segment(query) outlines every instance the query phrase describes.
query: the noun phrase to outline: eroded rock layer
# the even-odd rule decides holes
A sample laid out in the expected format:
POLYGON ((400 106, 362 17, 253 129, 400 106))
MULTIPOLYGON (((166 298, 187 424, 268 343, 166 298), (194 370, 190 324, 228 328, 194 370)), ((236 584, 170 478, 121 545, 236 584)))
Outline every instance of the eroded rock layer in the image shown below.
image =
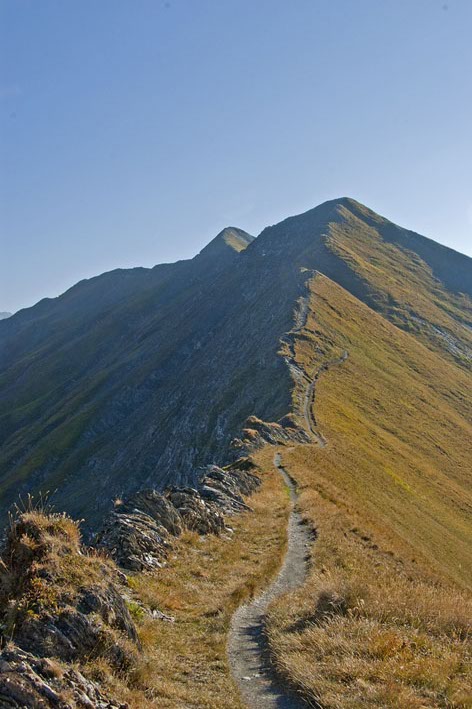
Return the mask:
POLYGON ((122 568, 133 571, 151 570, 165 563, 174 540, 185 529, 202 534, 218 534, 225 529, 225 516, 251 509, 242 497, 252 494, 260 484, 260 479, 254 472, 255 467, 248 458, 237 461, 226 468, 210 465, 204 470, 196 487, 170 487, 162 493, 155 490, 144 490, 117 504, 106 520, 96 540, 97 546, 107 549, 117 564, 122 568))

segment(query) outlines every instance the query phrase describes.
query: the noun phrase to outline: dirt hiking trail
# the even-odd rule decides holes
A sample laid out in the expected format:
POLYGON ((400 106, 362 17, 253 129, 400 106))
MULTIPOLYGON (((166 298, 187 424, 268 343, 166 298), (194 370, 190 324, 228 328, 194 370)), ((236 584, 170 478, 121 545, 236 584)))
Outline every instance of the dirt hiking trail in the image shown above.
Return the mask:
POLYGON ((276 453, 274 457, 274 464, 281 474, 289 490, 292 505, 287 528, 288 542, 286 555, 281 570, 275 579, 260 596, 250 602, 239 607, 233 616, 229 638, 228 651, 232 672, 247 706, 256 709, 292 709, 305 708, 309 705, 279 682, 270 662, 268 645, 264 630, 266 612, 269 605, 276 598, 295 589, 302 584, 306 577, 308 565, 308 554, 313 538, 311 530, 303 523, 300 513, 296 510, 297 494, 295 482, 283 467, 280 454, 276 453))

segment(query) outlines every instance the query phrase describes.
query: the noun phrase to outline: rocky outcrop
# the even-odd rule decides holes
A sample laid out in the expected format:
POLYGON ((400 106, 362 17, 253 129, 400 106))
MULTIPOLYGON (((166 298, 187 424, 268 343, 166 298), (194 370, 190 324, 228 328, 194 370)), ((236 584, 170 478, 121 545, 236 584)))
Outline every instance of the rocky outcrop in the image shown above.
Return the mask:
POLYGON ((174 540, 185 529, 202 534, 220 534, 225 528, 225 517, 250 509, 243 497, 252 494, 260 484, 260 478, 254 473, 255 465, 248 458, 239 460, 224 468, 214 465, 206 466, 196 488, 171 486, 161 494, 154 490, 144 490, 117 504, 107 519, 96 539, 97 546, 107 549, 116 563, 124 569, 132 571, 151 570, 165 563, 174 540))
POLYGON ((50 659, 36 657, 10 643, 0 654, 0 706, 13 709, 126 709, 127 705, 114 701, 105 695, 95 683, 85 678, 76 668, 64 667, 50 659))
POLYGON ((114 561, 122 568, 131 571, 150 570, 162 566, 172 545, 169 539, 169 534, 155 521, 147 514, 139 512, 128 513, 124 512, 112 512, 106 519, 103 527, 95 542, 99 547, 107 549, 114 561))
POLYGON ((204 499, 216 504, 224 514, 229 515, 237 513, 251 509, 244 500, 242 495, 248 496, 254 492, 260 484, 260 479, 250 471, 242 467, 238 467, 238 463, 244 466, 244 461, 240 461, 224 470, 215 465, 208 466, 206 474, 201 482, 200 493, 204 499))
POLYGON ((242 438, 237 438, 232 441, 232 448, 246 455, 268 443, 272 445, 289 445, 295 443, 310 443, 311 439, 305 429, 299 426, 291 415, 287 415, 277 423, 273 422, 269 423, 254 416, 248 418, 242 432, 242 438))
POLYGON ((160 494, 155 490, 143 490, 135 494, 126 501, 115 504, 115 511, 120 514, 127 513, 144 513, 158 524, 163 534, 167 533, 173 536, 178 536, 182 531, 182 520, 180 515, 172 503, 164 496, 160 494))
POLYGON ((202 495, 200 490, 193 488, 170 488, 166 493, 169 499, 181 516, 184 527, 189 530, 202 535, 209 534, 218 534, 223 530, 225 525, 223 514, 218 505, 213 502, 206 501, 202 495))
POLYGON ((52 657, 68 662, 103 656, 115 667, 125 669, 133 663, 138 645, 137 633, 120 590, 120 573, 112 562, 83 547, 77 524, 66 516, 30 511, 18 516, 12 523, 3 548, 0 572, 0 605, 2 636, 12 640, 23 650, 39 657, 52 657))

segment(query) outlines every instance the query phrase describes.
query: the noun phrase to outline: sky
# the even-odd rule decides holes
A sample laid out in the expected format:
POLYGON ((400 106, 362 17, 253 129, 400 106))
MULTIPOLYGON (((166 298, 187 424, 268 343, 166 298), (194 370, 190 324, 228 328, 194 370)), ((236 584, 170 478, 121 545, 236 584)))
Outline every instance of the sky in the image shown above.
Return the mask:
POLYGON ((265 227, 338 196, 352 196, 392 220, 472 256, 472 2, 468 0, 65 0, 0 0, 0 310, 13 311, 60 293, 79 280, 118 267, 147 266, 193 256, 226 225, 238 226, 256 235, 265 227))

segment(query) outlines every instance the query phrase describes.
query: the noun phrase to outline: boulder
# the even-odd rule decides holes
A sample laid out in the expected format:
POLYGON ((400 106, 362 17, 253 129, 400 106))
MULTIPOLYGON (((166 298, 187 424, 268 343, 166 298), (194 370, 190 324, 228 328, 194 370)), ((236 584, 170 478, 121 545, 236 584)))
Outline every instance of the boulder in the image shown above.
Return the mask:
POLYGON ((125 501, 115 507, 115 511, 121 513, 133 513, 137 511, 147 514, 150 517, 159 525, 165 528, 168 533, 173 536, 179 536, 183 529, 181 517, 173 505, 163 495, 152 489, 146 489, 136 493, 125 501))
POLYGON ((128 705, 113 700, 102 692, 95 683, 87 679, 76 669, 62 666, 49 659, 36 657, 10 643, 0 654, 0 706, 13 709, 126 709, 128 705))

